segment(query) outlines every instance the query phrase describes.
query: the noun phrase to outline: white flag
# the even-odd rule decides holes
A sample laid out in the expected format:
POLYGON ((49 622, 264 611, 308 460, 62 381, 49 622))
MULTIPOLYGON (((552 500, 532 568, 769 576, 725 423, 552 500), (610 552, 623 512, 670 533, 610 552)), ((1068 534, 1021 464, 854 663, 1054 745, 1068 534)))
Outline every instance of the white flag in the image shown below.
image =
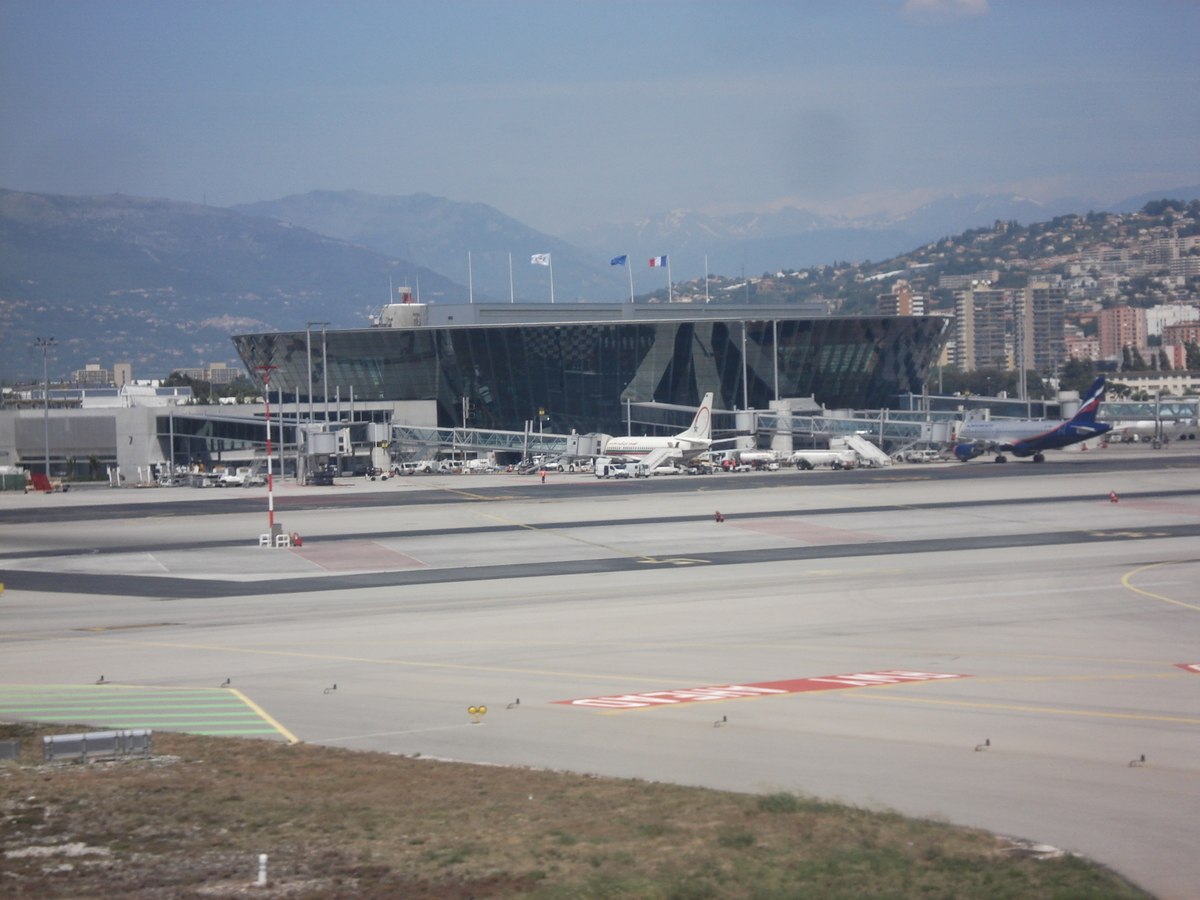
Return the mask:
POLYGON ((533 254, 531 260, 531 264, 534 264, 548 266, 551 264, 550 259, 550 253, 545 253, 543 254, 533 254))

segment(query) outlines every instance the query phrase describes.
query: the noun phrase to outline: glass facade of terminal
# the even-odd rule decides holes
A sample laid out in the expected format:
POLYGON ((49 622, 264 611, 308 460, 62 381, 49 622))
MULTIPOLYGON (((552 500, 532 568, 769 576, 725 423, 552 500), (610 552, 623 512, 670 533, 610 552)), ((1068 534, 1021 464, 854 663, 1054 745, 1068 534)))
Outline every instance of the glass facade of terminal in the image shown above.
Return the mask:
POLYGON ((831 408, 878 408, 895 404, 898 394, 917 391, 941 349, 946 319, 935 317, 787 318, 746 321, 732 318, 688 321, 489 325, 349 330, 312 335, 311 354, 305 332, 242 335, 232 338, 247 367, 272 365, 271 387, 306 400, 311 359, 313 394, 320 399, 327 378, 329 394, 359 400, 437 400, 441 426, 462 426, 462 397, 469 401, 471 427, 522 431, 525 421, 542 419, 545 430, 623 433, 625 401, 695 405, 710 390, 719 409, 764 408, 776 397, 811 397, 831 408))

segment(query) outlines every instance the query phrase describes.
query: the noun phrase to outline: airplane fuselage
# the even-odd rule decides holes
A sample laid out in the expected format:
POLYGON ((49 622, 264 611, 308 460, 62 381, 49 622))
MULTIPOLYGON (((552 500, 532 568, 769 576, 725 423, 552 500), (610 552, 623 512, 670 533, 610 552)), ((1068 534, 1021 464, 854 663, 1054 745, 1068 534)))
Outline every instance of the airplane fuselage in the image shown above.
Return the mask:
POLYGON ((711 446, 711 441, 690 439, 674 436, 670 437, 635 436, 631 437, 614 437, 607 442, 604 452, 605 456, 622 457, 644 457, 660 449, 672 449, 679 450, 683 459, 690 459, 708 450, 711 446))
MULTIPOLYGON (((1019 420, 999 422, 965 422, 957 436, 960 446, 992 448, 1020 457, 1033 456, 1045 450, 1057 449, 1102 435, 1111 430, 1111 426, 1105 423, 1083 422, 1072 420, 1019 420)), ((965 454, 958 453, 961 459, 965 454)))

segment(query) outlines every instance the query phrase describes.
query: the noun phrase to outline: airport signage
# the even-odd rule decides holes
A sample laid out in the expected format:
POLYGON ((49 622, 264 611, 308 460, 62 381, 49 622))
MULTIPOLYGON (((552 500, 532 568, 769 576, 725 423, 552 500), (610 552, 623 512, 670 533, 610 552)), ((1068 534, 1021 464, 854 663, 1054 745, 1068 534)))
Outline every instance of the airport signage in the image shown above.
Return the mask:
POLYGON ((758 683, 737 684, 615 695, 553 702, 559 704, 605 709, 626 709, 707 701, 737 699, 863 687, 875 687, 895 684, 971 677, 961 674, 924 672, 905 670, 888 670, 758 683))

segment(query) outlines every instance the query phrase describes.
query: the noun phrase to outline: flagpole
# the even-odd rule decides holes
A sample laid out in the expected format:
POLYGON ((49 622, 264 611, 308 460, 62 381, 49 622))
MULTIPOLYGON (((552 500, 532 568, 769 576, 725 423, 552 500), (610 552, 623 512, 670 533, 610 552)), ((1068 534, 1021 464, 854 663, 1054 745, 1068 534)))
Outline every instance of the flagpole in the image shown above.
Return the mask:
POLYGON ((631 257, 626 253, 626 266, 628 270, 630 285, 630 300, 631 304, 634 303, 634 294, 632 272, 633 267, 631 257))
POLYGON ((709 302, 709 269, 708 256, 705 254, 705 277, 706 299, 706 306, 709 302))
POLYGON ((550 295, 552 305, 555 301, 554 296, 553 264, 552 261, 552 254, 546 254, 549 262, 550 286, 550 295))
POLYGON ((469 285, 469 303, 473 305, 473 275, 471 251, 468 251, 468 263, 469 285))
POLYGON ((669 254, 666 258, 668 274, 669 303, 673 303, 673 290, 669 257, 669 254))
POLYGON ((510 304, 515 304, 515 297, 513 285, 513 278, 512 255, 509 251, 508 256, 510 275, 510 304))

